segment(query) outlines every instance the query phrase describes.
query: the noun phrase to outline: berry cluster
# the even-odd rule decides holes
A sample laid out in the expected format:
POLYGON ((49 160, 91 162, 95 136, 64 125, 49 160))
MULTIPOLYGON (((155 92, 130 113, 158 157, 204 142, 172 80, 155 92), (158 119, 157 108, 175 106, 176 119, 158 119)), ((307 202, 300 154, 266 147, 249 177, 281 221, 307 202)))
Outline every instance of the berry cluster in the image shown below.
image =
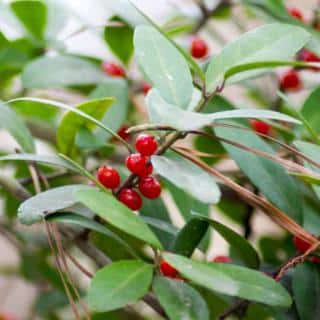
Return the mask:
MULTIPOLYGON (((161 192, 161 186, 158 180, 151 175, 153 171, 153 167, 150 161, 150 156, 156 152, 158 147, 156 139, 152 136, 145 134, 140 134, 135 141, 135 147, 138 152, 139 153, 131 154, 127 157, 125 164, 130 172, 137 176, 137 181, 138 189, 143 196, 149 199, 154 199, 160 196, 161 192)), ((107 188, 114 191, 120 187, 120 183, 121 181, 120 176, 117 170, 110 166, 103 166, 98 169, 97 177, 100 183, 107 188)), ((142 206, 143 201, 139 193, 131 187, 127 187, 121 188, 117 194, 118 200, 133 210, 139 210, 142 206)))

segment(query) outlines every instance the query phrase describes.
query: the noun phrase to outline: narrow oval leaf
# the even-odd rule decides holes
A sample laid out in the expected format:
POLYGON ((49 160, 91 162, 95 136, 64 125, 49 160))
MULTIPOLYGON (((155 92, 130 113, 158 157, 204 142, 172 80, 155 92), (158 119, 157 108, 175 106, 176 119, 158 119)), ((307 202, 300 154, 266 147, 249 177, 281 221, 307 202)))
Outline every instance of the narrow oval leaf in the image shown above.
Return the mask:
POLYGON ((235 265, 230 264, 198 262, 181 256, 165 253, 163 258, 167 261, 182 274, 182 276, 190 280, 199 285, 216 292, 232 296, 236 296, 241 298, 259 302, 273 306, 289 307, 291 304, 291 298, 287 291, 283 288, 281 284, 272 279, 261 272, 235 265))
POLYGON ((117 200, 113 195, 100 192, 91 188, 91 190, 80 190, 77 194, 78 201, 82 203, 110 224, 115 227, 147 243, 156 248, 162 249, 162 247, 159 241, 143 220, 124 205, 117 200))
POLYGON ((26 89, 43 88, 52 88, 81 85, 90 85, 102 82, 106 75, 101 71, 99 67, 87 60, 81 58, 69 56, 62 56, 48 57, 44 56, 36 59, 26 65, 22 74, 22 81, 23 85, 26 89))
POLYGON ((118 309, 136 301, 147 293, 152 279, 153 269, 152 265, 136 260, 124 260, 115 262, 99 270, 95 275, 91 283, 88 294, 88 298, 89 308, 93 311, 100 312, 104 312, 118 309))
POLYGON ((21 204, 18 210, 18 216, 19 220, 22 224, 31 225, 38 222, 42 221, 46 215, 53 213, 59 210, 65 209, 74 205, 77 201, 76 196, 76 192, 80 190, 92 189, 93 188, 85 185, 70 185, 52 189, 38 194, 28 199, 21 204))
POLYGON ((304 103, 300 111, 301 113, 308 122, 314 131, 318 134, 320 133, 320 114, 319 110, 320 90, 320 86, 313 90, 304 103))
MULTIPOLYGON (((299 190, 292 177, 288 175, 283 167, 279 164, 250 152, 226 143, 223 143, 224 148, 227 150, 231 157, 248 177, 255 186, 274 204, 285 213, 299 223, 301 222, 302 212, 302 203, 299 190)), ((252 132, 244 130, 224 127, 216 127, 215 132, 217 136, 236 142, 251 148, 259 150, 271 154, 275 153, 273 149, 262 139, 252 132)))
MULTIPOLYGON (((228 45, 217 55, 213 57, 208 67, 206 74, 206 81, 207 89, 210 93, 222 84, 225 77, 225 73, 231 68, 241 64, 264 61, 279 60, 286 60, 291 57, 306 44, 310 37, 309 33, 302 28, 286 24, 275 23, 262 26, 246 33, 237 40, 228 45)), ((251 76, 263 72, 263 69, 255 71, 251 71, 247 73, 243 72, 237 76, 237 82, 251 76)))
POLYGON ((0 127, 4 128, 16 141, 20 146, 24 152, 29 152, 31 153, 35 151, 35 147, 33 139, 28 129, 20 117, 10 108, 5 104, 0 102, 0 127))
POLYGON ((43 39, 45 30, 47 23, 47 7, 43 1, 33 0, 17 0, 19 1, 14 1, 10 3, 11 9, 28 32, 34 37, 41 40, 43 39))
MULTIPOLYGON (((68 111, 63 117, 57 131, 57 144, 60 152, 67 155, 73 155, 75 148, 75 140, 77 133, 80 129, 84 127, 88 129, 93 129, 96 124, 80 115, 72 111, 68 111)), ((76 107, 76 109, 80 110, 95 119, 100 120, 111 105, 115 99, 112 98, 103 98, 89 101, 81 104, 76 107)))
POLYGON ((296 307, 298 311, 299 317, 300 320, 315 320, 320 318, 320 274, 319 270, 315 264, 304 262, 306 263, 301 264, 295 269, 292 282, 293 292, 296 307))
POLYGON ((184 58, 175 46, 160 33, 159 31, 152 27, 146 26, 140 26, 135 29, 134 41, 135 49, 138 59, 139 64, 151 82, 154 87, 158 89, 161 94, 168 102, 185 109, 187 108, 191 100, 193 89, 191 74, 187 63, 184 58))
POLYGON ((155 171, 179 188, 182 189, 198 200, 202 202, 210 204, 219 202, 220 196, 220 191, 216 182, 209 174, 189 161, 177 156, 172 157, 162 156, 152 156, 151 160, 155 171))
POLYGON ((109 238, 111 238, 123 247, 124 247, 127 252, 134 257, 138 258, 137 254, 134 251, 129 245, 116 234, 107 228, 103 225, 97 222, 82 215, 74 213, 70 213, 60 212, 61 213, 56 213, 46 216, 46 220, 68 224, 75 225, 88 229, 92 230, 104 235, 109 238))
POLYGON ((170 319, 171 320, 209 320, 209 313, 208 308, 205 301, 197 291, 187 284, 181 281, 176 281, 168 278, 160 277, 156 277, 153 284, 153 290, 170 319))
POLYGON ((208 222, 212 228, 216 230, 230 245, 233 251, 240 260, 244 262, 245 265, 249 267, 254 269, 258 268, 260 264, 260 260, 258 255, 256 251, 248 241, 237 233, 231 229, 224 225, 214 220, 208 218, 196 213, 194 213, 197 218, 208 222))
POLYGON ((157 90, 153 89, 148 95, 146 100, 148 108, 149 117, 152 123, 169 126, 178 130, 185 131, 196 130, 214 123, 216 120, 241 118, 250 119, 248 118, 265 119, 270 119, 284 121, 291 123, 301 124, 300 121, 294 118, 278 112, 266 110, 250 109, 241 109, 211 113, 207 113, 203 114, 179 109, 175 106, 168 103, 162 98, 157 90))

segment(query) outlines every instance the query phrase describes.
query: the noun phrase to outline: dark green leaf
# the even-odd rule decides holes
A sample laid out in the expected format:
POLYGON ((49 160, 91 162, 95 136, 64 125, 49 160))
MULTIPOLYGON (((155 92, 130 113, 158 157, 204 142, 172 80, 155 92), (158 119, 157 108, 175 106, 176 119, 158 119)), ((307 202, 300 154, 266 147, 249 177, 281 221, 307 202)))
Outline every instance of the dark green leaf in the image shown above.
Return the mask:
POLYGON ((320 87, 317 87, 317 88, 313 90, 304 103, 301 109, 301 112, 304 117, 309 123, 314 131, 318 134, 320 133, 320 114, 319 109, 320 91, 320 87))

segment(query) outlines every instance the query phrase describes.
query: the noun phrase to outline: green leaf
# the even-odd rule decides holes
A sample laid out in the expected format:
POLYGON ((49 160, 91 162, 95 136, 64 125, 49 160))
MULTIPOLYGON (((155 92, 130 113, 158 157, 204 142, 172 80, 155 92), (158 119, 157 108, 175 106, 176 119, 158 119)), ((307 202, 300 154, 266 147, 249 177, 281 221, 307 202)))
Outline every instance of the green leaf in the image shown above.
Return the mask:
POLYGON ((269 305, 276 306, 289 307, 291 304, 291 298, 287 291, 280 284, 261 272, 230 264, 199 262, 177 255, 166 253, 164 255, 164 259, 180 272, 182 276, 201 286, 213 291, 232 296, 236 296, 241 298, 264 303, 269 305))
POLYGON ((162 176, 181 189, 182 189, 198 200, 202 202, 210 204, 219 202, 220 196, 220 191, 214 179, 207 173, 189 161, 177 156, 172 157, 160 156, 152 156, 151 160, 154 167, 155 172, 162 176), (200 180, 202 184, 198 184, 200 180))
POLYGON ((85 185, 67 185, 69 186, 58 187, 38 194, 28 199, 21 204, 18 210, 18 216, 19 220, 22 224, 31 225, 38 222, 42 221, 47 215, 55 212, 72 206, 78 202, 76 196, 77 191, 82 190, 87 190, 93 188, 85 185))
POLYGON ((204 219, 193 218, 188 221, 185 225, 179 232, 175 238, 169 251, 185 256, 190 257, 198 246, 208 230, 208 226, 209 226, 208 222, 204 219))
POLYGON ((217 120, 223 119, 242 118, 274 119, 299 124, 302 122, 294 118, 275 111, 251 109, 242 109, 203 114, 179 109, 175 106, 168 103, 162 98, 157 90, 153 89, 147 96, 147 101, 149 117, 152 123, 169 126, 182 131, 196 130, 213 123, 217 120))
POLYGON ((207 218, 195 213, 195 215, 197 218, 207 222, 214 229, 231 245, 232 251, 240 260, 244 262, 245 265, 251 268, 257 269, 260 264, 260 260, 258 255, 256 251, 248 241, 237 233, 231 229, 224 225, 214 220, 207 218))
POLYGON ((149 78, 153 86, 158 89, 161 94, 168 102, 185 109, 187 108, 191 100, 191 96, 193 91, 192 78, 188 65, 184 58, 176 47, 164 36, 160 32, 154 28, 146 26, 140 26, 135 29, 134 41, 135 49, 139 64, 148 78, 149 78))
POLYGON ((24 88, 28 89, 41 88, 56 88, 80 85, 90 85, 102 82, 105 77, 106 77, 99 67, 87 60, 81 58, 69 56, 57 56, 53 57, 40 57, 27 64, 22 73, 22 81, 24 88))
POLYGON ((110 21, 119 21, 124 25, 120 26, 106 26, 104 30, 104 38, 109 47, 112 51, 123 63, 127 65, 133 53, 133 29, 127 24, 122 20, 116 17, 110 21))
POLYGON ((14 1, 10 3, 11 8, 14 13, 29 33, 37 39, 43 40, 45 30, 47 23, 47 8, 43 1, 33 0, 17 0, 19 1, 14 1))
POLYGON ((296 306, 299 316, 299 320, 304 320, 319 319, 320 315, 320 274, 316 264, 309 263, 305 263, 298 265, 294 272, 292 281, 293 293, 296 306))
MULTIPOLYGON (((84 118, 83 116, 73 112, 74 111, 69 111, 63 117, 57 131, 57 144, 60 152, 67 155, 71 155, 74 154, 75 146, 74 144, 77 133, 82 127, 89 129, 93 129, 95 125, 92 121, 84 118)), ((115 100, 111 98, 106 98, 100 99, 93 100, 80 104, 76 108, 96 119, 100 120, 113 102, 115 100)))
POLYGON ((189 285, 185 283, 180 281, 176 281, 168 278, 160 277, 156 277, 153 284, 153 290, 170 319, 171 320, 209 320, 209 313, 208 308, 205 302, 199 293, 189 285))
POLYGON ((315 88, 308 97, 305 101, 301 109, 301 113, 304 117, 309 123, 314 131, 318 134, 320 134, 320 115, 319 110, 320 90, 320 86, 316 88, 315 88))
POLYGON ((121 203, 111 194, 103 193, 93 189, 89 190, 79 191, 76 196, 78 200, 102 218, 106 220, 109 224, 121 230, 130 235, 147 243, 156 248, 162 249, 162 247, 159 241, 142 219, 136 215, 129 209, 121 203))
POLYGON ((4 128, 16 141, 19 144, 23 151, 31 153, 35 151, 35 147, 33 139, 29 131, 19 116, 11 109, 7 105, 0 102, 0 127, 4 128))
MULTIPOLYGON (((291 25, 276 23, 268 24, 248 32, 238 39, 225 47, 218 55, 213 57, 208 67, 206 74, 206 83, 208 92, 211 92, 221 85, 225 77, 225 73, 231 68, 242 64, 265 61, 280 60, 286 60, 291 57, 306 44, 310 37, 309 33, 302 28, 291 25)), ((246 73, 242 73, 237 76, 237 82, 250 76, 259 74, 264 71, 261 69, 259 70, 246 73)))
MULTIPOLYGON (((283 167, 275 162, 229 144, 223 143, 224 148, 227 150, 231 157, 248 177, 255 186, 274 204, 285 213, 299 223, 302 217, 302 208, 299 190, 298 189, 292 177, 288 175, 283 167)), ((253 132, 238 129, 223 127, 217 127, 215 130, 216 135, 252 148, 271 154, 275 154, 274 150, 265 142, 253 132)))
POLYGON ((136 301, 147 293, 152 280, 153 269, 152 265, 147 264, 141 261, 135 260, 123 260, 121 261, 112 263, 112 264, 101 269, 96 273, 91 283, 88 295, 89 308, 94 311, 100 312, 109 311, 121 308, 128 304, 136 301))
POLYGON ((116 234, 107 228, 103 225, 97 222, 82 215, 74 213, 64 213, 60 212, 60 213, 51 214, 45 217, 47 221, 49 221, 60 222, 60 223, 76 225, 88 229, 95 231, 103 235, 116 241, 120 245, 131 255, 136 258, 138 258, 133 249, 123 240, 116 234))

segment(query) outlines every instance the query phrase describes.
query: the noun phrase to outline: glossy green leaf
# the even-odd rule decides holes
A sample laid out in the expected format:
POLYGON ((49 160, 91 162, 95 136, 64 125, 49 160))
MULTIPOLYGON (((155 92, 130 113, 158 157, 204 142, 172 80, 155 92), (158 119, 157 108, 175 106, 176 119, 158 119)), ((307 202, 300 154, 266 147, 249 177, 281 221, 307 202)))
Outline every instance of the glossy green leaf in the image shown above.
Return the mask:
POLYGON ((147 99, 148 111, 151 122, 156 124, 169 126, 181 131, 196 130, 213 123, 217 120, 237 118, 247 118, 270 119, 279 120, 298 124, 301 122, 294 118, 281 113, 267 110, 249 109, 242 109, 203 114, 179 109, 175 106, 168 103, 162 98, 157 90, 154 89, 148 94, 147 99))
POLYGON ((210 224, 210 226, 220 234, 230 245, 234 254, 247 266, 254 269, 258 268, 260 264, 260 260, 258 255, 256 251, 248 241, 237 233, 228 227, 214 220, 207 218, 195 213, 196 217, 203 220, 210 224))
POLYGON ((124 64, 128 64, 129 61, 133 53, 133 29, 123 21, 117 17, 111 20, 114 21, 119 21, 124 25, 118 26, 106 26, 104 30, 104 38, 106 42, 111 50, 124 64))
POLYGON ((140 26, 135 29, 134 41, 135 49, 139 64, 148 78, 149 78, 153 86, 158 89, 161 94, 168 102, 180 107, 181 108, 186 109, 191 100, 191 95, 193 91, 192 78, 188 65, 184 58, 174 45, 156 29, 148 26, 140 26))
POLYGON ((33 0, 17 0, 19 1, 14 1, 10 3, 11 8, 14 13, 19 20, 24 26, 29 33, 37 39, 43 39, 47 22, 47 7, 43 1, 33 0))
POLYGON ((168 278, 160 277, 156 277, 153 284, 153 290, 155 293, 161 304, 164 308, 170 320, 209 320, 209 313, 208 308, 205 302, 199 293, 193 288, 187 284, 181 281, 176 281, 168 278))
POLYGON ((319 109, 320 91, 320 87, 318 87, 313 90, 304 103, 300 111, 301 113, 304 117, 309 123, 314 131, 318 134, 320 134, 320 114, 319 109))
POLYGON ((152 265, 143 262, 138 260, 123 260, 121 261, 115 262, 99 270, 95 275, 91 283, 88 294, 88 298, 89 308, 93 311, 101 312, 115 310, 125 306, 136 301, 147 293, 152 279, 153 269, 152 265))
POLYGON ((210 204, 219 202, 220 197, 220 191, 217 184, 213 178, 207 173, 189 161, 177 156, 172 157, 162 156, 152 156, 151 160, 154 167, 155 172, 162 176, 178 187, 182 189, 198 200, 202 202, 210 204), (198 184, 200 180, 202 184, 198 184))
POLYGON ((46 217, 46 221, 51 221, 74 225, 82 227, 91 230, 95 231, 103 235, 116 241, 120 246, 124 247, 127 252, 132 256, 137 258, 137 256, 132 248, 122 239, 116 234, 107 228, 103 225, 93 220, 81 215, 74 213, 66 213, 63 212, 59 213, 51 214, 46 217))
POLYGON ((308 262, 298 265, 294 272, 292 284, 293 288, 293 293, 296 307, 298 311, 299 317, 300 320, 314 320, 319 319, 320 315, 320 274, 319 270, 315 264, 307 263, 308 262))
MULTIPOLYGON (((92 121, 85 118, 83 116, 73 112, 74 111, 69 111, 63 117, 57 131, 57 144, 60 152, 67 155, 72 155, 74 152, 76 135, 80 128, 84 127, 88 129, 93 129, 95 125, 92 121)), ((80 104, 76 108, 96 119, 101 120, 105 113, 111 105, 115 99, 109 98, 105 98, 103 99, 99 99, 93 100, 80 104)))
POLYGON ((78 200, 102 218, 106 220, 109 224, 123 231, 128 234, 137 238, 147 243, 156 248, 162 249, 162 247, 159 241, 143 220, 115 198, 112 194, 103 193, 93 189, 89 190, 79 191, 76 196, 78 200))
MULTIPOLYGON (((301 223, 302 215, 302 209, 300 195, 299 191, 292 177, 288 175, 283 167, 275 162, 229 144, 223 143, 224 148, 227 150, 231 157, 248 177, 255 186, 272 202, 285 213, 296 221, 301 223)), ((271 154, 275 153, 271 147, 259 137, 252 132, 233 128, 221 127, 217 127, 215 130, 216 135, 252 148, 271 154)))
MULTIPOLYGON (((208 67, 206 74, 206 80, 207 90, 211 92, 221 85, 225 77, 225 73, 231 68, 241 64, 265 61, 280 60, 286 60, 291 57, 306 44, 310 37, 309 33, 302 28, 296 26, 277 23, 265 25, 248 32, 243 35, 237 40, 228 45, 217 55, 213 57, 208 67)), ((257 71, 251 71, 247 73, 242 73, 238 75, 236 81, 239 81, 264 71, 261 69, 257 71)), ((235 80, 231 78, 234 82, 235 80)))
POLYGON ((66 186, 55 188, 38 194, 28 199, 21 204, 18 210, 18 216, 19 220, 22 224, 31 225, 38 222, 42 221, 45 217, 47 215, 55 212, 72 206, 78 202, 76 195, 77 191, 82 190, 92 189, 93 188, 85 185, 69 185, 66 186))
POLYGON ((90 85, 102 82, 106 76, 98 66, 87 60, 78 57, 66 56, 45 57, 45 56, 36 59, 26 65, 22 74, 22 81, 23 85, 26 89, 43 88, 57 88, 69 86, 84 85, 90 85))
POLYGON ((165 253, 163 258, 167 261, 180 272, 182 276, 207 289, 227 295, 240 297, 241 298, 264 303, 269 305, 287 307, 291 306, 291 298, 287 291, 283 288, 281 284, 275 281, 261 272, 230 264, 217 263, 199 262, 177 255, 165 253))
POLYGON ((205 219, 191 218, 179 232, 175 238, 171 246, 170 251, 184 256, 190 257, 198 246, 208 230, 209 224, 205 219))
POLYGON ((0 127, 5 129, 16 141, 24 152, 29 152, 31 153, 35 151, 35 147, 33 139, 29 131, 24 123, 16 113, 10 108, 5 104, 0 102, 0 127))

